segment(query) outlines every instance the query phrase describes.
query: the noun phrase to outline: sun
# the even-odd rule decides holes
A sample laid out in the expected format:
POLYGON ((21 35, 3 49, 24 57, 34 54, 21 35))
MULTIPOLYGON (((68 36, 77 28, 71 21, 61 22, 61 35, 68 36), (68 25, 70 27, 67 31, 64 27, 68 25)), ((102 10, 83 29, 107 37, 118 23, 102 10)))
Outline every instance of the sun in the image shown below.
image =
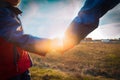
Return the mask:
POLYGON ((64 34, 58 34, 57 38, 58 37, 61 41, 64 37, 64 34))
POLYGON ((58 40, 59 41, 58 44, 62 46, 63 45, 64 33, 63 34, 61 33, 62 34, 57 34, 57 37, 56 37, 58 40))
POLYGON ((56 46, 56 48, 62 48, 63 44, 64 33, 58 33, 60 34, 55 34, 53 38, 52 37, 53 42, 53 46, 56 46))
POLYGON ((64 37, 64 33, 57 33, 53 35, 52 34, 51 39, 58 39, 62 40, 64 37))

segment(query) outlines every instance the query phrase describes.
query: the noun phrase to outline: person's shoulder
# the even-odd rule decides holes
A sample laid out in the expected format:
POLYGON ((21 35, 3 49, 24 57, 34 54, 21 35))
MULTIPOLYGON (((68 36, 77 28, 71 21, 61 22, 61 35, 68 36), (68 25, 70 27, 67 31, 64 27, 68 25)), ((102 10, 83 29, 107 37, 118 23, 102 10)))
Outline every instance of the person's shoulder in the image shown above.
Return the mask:
POLYGON ((0 17, 6 17, 11 15, 11 11, 7 8, 0 8, 0 17))

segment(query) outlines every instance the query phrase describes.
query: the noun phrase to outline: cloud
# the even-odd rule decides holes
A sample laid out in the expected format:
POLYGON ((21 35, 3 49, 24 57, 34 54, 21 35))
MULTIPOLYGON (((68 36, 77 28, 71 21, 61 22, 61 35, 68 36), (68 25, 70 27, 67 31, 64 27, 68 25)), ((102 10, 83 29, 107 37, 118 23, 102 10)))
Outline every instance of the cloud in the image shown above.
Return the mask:
POLYGON ((46 1, 46 2, 43 3, 45 4, 40 3, 40 4, 33 2, 28 4, 30 5, 26 8, 24 15, 23 13, 23 15, 22 20, 24 28, 25 33, 30 34, 41 37, 41 36, 46 37, 53 37, 57 36, 56 37, 60 34, 64 34, 65 31, 68 26, 72 20, 77 14, 79 10, 82 5, 81 1, 79 0, 74 1, 74 0, 69 1, 69 0, 68 1, 68 2, 61 1, 53 3, 50 3, 46 1))
POLYGON ((100 29, 102 34, 107 37, 114 38, 120 37, 120 23, 111 23, 113 24, 109 24, 101 26, 101 28, 100 29))
POLYGON ((120 38, 120 23, 112 23, 110 24, 102 25, 95 30, 91 33, 88 35, 88 37, 92 37, 94 39, 109 39, 120 38))

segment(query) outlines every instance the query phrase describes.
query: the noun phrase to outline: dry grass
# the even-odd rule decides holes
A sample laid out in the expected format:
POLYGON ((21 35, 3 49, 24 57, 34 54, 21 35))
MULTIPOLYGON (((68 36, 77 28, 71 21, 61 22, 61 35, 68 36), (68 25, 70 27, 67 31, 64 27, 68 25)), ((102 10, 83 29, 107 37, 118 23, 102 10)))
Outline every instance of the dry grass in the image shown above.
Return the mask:
MULTIPOLYGON (((50 69, 54 71, 54 70, 58 70, 67 75, 68 75, 66 79, 65 77, 66 76, 62 76, 64 74, 58 74, 62 77, 65 78, 65 79, 59 78, 58 79, 53 77, 52 79, 47 79, 49 80, 120 80, 120 44, 114 44, 96 43, 80 43, 82 44, 78 45, 72 49, 64 53, 55 52, 51 52, 45 57, 39 57, 33 54, 31 54, 33 61, 34 65, 33 67, 31 70, 32 76, 34 71, 32 69, 34 68, 37 67, 36 71, 42 69, 50 69), (69 76, 69 79, 68 78, 69 76)), ((45 80, 36 76, 37 79, 33 79, 34 80, 45 80)), ((38 75, 38 73, 34 73, 34 75, 38 75)), ((46 74, 48 73, 46 70, 46 74)), ((52 74, 55 75, 56 73, 52 74)), ((31 77, 33 78, 33 76, 31 77)))

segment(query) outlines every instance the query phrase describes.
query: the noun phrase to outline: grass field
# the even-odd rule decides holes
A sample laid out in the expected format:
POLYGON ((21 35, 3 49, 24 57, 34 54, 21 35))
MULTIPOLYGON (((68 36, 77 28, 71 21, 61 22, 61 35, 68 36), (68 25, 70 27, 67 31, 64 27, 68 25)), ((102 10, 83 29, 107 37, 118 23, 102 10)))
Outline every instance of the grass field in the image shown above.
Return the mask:
POLYGON ((64 53, 54 52, 52 52, 48 53, 46 57, 41 57, 37 55, 31 54, 30 54, 32 58, 33 62, 33 67, 30 69, 31 73, 32 80, 120 80, 120 44, 101 43, 100 43, 81 43, 72 49, 64 53))

